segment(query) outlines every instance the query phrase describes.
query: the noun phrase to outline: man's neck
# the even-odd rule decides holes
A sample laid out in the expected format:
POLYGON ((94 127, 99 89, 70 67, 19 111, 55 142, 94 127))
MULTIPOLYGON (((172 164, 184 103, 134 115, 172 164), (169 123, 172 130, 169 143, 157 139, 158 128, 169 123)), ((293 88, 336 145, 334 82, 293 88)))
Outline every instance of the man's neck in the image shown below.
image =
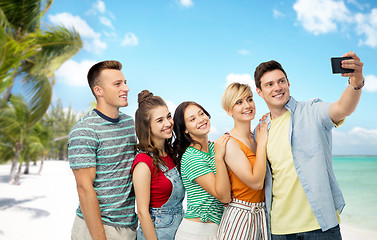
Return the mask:
POLYGON ((100 104, 97 104, 97 105, 96 109, 102 113, 103 114, 110 118, 111 118, 115 119, 119 117, 119 108, 117 108, 110 106, 104 106, 100 104))
POLYGON ((274 109, 270 109, 270 113, 271 111, 270 116, 271 120, 275 119, 279 117, 285 113, 287 111, 289 111, 284 107, 282 108, 274 109))

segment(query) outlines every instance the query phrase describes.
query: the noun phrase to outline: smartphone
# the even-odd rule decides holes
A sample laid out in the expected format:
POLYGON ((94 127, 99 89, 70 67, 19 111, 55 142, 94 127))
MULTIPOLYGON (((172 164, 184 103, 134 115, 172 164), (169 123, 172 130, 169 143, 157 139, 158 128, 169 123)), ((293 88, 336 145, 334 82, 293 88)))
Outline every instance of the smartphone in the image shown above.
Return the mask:
POLYGON ((342 68, 341 66, 341 62, 342 60, 353 59, 350 57, 332 57, 331 60, 332 72, 333 74, 340 73, 353 73, 354 71, 354 69, 350 69, 342 68))

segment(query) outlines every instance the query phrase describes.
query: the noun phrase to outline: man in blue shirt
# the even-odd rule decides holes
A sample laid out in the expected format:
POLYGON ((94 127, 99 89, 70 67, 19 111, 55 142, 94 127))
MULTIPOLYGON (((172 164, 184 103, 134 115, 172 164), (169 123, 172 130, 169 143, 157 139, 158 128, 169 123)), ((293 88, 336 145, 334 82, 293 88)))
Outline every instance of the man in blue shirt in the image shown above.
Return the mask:
POLYGON ((349 52, 342 57, 349 57, 353 59, 342 61, 342 68, 354 69, 354 73, 342 73, 342 77, 348 77, 349 84, 338 101, 331 103, 325 103, 318 99, 311 100, 304 102, 299 102, 290 96, 290 84, 285 71, 277 61, 262 62, 255 70, 254 77, 258 95, 264 99, 270 111, 267 120, 270 126, 267 148, 268 167, 265 180, 266 198, 266 204, 269 215, 270 228, 273 240, 304 239, 341 239, 339 224, 339 216, 345 204, 342 194, 334 175, 332 164, 332 128, 341 125, 346 117, 350 115, 356 108, 360 99, 364 80, 362 72, 363 64, 355 53, 349 52))

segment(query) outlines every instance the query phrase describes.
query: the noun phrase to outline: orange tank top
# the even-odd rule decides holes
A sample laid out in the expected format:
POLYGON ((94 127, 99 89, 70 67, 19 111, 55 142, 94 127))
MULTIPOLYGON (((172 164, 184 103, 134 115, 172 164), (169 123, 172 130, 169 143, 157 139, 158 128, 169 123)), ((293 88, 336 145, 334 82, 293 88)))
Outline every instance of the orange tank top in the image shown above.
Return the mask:
MULTIPOLYGON (((230 179, 232 194, 234 198, 248 202, 255 203, 263 202, 265 198, 264 189, 260 190, 255 190, 251 188, 245 184, 230 170, 228 170, 228 172, 230 179)), ((231 138, 235 139, 239 144, 241 149, 244 153, 251 164, 253 166, 256 160, 256 156, 254 152, 250 149, 243 143, 237 139, 233 137, 231 138)))

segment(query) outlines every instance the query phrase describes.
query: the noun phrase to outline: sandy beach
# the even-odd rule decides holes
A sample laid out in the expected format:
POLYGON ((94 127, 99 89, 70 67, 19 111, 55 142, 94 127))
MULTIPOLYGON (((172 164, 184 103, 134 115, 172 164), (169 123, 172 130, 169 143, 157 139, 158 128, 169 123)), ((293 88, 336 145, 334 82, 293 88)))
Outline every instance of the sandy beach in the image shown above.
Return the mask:
MULTIPOLYGON (((70 232, 78 202, 78 197, 76 191, 74 178, 67 161, 46 161, 41 175, 37 175, 39 168, 39 164, 30 168, 30 174, 21 176, 21 185, 11 185, 7 183, 10 169, 10 164, 0 165, 0 240, 20 240, 29 239, 48 240, 52 239, 59 240, 65 240, 70 239, 70 232)), ((342 235, 344 240, 377 240, 377 230, 371 231, 361 229, 343 222, 341 226, 342 235)))

